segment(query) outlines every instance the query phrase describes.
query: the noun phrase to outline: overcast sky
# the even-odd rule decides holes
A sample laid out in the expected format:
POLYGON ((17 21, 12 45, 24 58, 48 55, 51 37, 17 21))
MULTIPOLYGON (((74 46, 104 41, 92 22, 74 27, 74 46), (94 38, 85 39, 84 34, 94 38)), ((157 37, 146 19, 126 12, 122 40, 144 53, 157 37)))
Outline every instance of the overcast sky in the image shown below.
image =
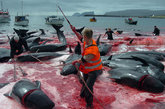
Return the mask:
MULTIPOLYGON (((37 14, 45 14, 49 15, 53 14, 61 14, 60 10, 56 13, 57 9, 56 5, 58 4, 66 15, 71 15, 75 13, 76 12, 80 12, 78 13, 93 11, 96 13, 94 14, 103 14, 106 12, 123 10, 130 9, 141 9, 160 10, 165 10, 165 0, 23 0, 23 11, 26 14, 32 15, 37 14)), ((22 1, 22 0, 0 0, 1 1, 3 2, 3 8, 7 8, 12 15, 16 15, 17 13, 21 13, 22 1)))

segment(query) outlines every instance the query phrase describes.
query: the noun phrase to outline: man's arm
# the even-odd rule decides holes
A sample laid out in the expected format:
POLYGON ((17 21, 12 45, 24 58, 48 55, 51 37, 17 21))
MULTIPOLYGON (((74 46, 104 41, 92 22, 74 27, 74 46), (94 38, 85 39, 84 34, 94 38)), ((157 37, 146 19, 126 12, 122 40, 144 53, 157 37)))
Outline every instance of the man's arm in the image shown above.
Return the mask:
POLYGON ((80 59, 76 60, 71 63, 74 65, 76 64, 74 63, 84 63, 89 61, 94 58, 94 55, 93 54, 89 54, 84 56, 80 59))
POLYGON ((103 37, 106 36, 107 32, 108 31, 106 31, 103 36, 103 37))
POLYGON ((27 52, 28 50, 29 52, 29 48, 27 44, 26 40, 22 39, 22 43, 24 46, 27 52))

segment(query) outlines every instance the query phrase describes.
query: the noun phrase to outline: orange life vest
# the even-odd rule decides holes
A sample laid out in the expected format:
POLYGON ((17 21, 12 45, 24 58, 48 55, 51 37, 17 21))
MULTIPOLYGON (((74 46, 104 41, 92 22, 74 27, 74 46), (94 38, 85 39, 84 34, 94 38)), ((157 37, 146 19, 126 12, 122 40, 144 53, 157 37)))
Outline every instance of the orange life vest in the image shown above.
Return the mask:
POLYGON ((94 56, 94 58, 87 62, 81 64, 79 68, 79 70, 86 74, 92 71, 99 70, 103 69, 102 68, 102 64, 99 50, 95 41, 93 39, 93 41, 92 45, 85 47, 86 43, 87 42, 84 42, 82 56, 88 55, 89 54, 93 54, 94 56))

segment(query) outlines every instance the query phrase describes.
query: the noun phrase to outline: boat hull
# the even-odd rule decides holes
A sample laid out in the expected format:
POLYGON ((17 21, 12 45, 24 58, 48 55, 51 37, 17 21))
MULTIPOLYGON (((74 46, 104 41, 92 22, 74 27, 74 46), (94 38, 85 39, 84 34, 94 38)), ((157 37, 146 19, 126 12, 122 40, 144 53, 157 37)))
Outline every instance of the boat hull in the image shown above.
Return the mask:
POLYGON ((14 24, 18 26, 28 26, 29 22, 29 20, 26 20, 22 21, 15 21, 15 23, 14 24))
POLYGON ((8 15, 1 15, 0 18, 0 23, 8 23, 10 20, 10 16, 8 15))
POLYGON ((96 19, 91 18, 90 21, 91 22, 96 22, 96 19))
POLYGON ((50 17, 46 18, 46 24, 50 25, 54 24, 52 25, 63 25, 64 19, 62 18, 48 18, 50 17))
POLYGON ((126 19, 125 18, 125 23, 132 25, 136 25, 137 23, 137 21, 131 21, 131 22, 126 19))

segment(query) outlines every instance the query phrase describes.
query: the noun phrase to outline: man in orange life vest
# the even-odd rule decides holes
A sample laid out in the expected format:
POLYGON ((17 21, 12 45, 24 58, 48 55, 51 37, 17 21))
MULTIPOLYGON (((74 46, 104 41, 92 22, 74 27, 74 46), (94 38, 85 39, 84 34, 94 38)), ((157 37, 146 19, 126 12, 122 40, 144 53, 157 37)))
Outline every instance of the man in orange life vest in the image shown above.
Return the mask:
POLYGON ((72 30, 76 35, 81 42, 83 42, 83 47, 82 58, 78 60, 72 62, 73 65, 75 65, 75 63, 80 63, 79 71, 83 72, 83 78, 86 83, 86 84, 88 87, 88 88, 83 84, 80 95, 80 97, 85 98, 85 100, 87 104, 87 108, 93 108, 93 87, 95 82, 97 78, 102 72, 102 64, 100 56, 100 53, 96 43, 93 39, 92 37, 93 35, 93 31, 91 29, 87 28, 86 28, 82 31, 82 35, 81 35, 76 31, 75 26, 74 28, 71 24, 71 28, 72 30))

